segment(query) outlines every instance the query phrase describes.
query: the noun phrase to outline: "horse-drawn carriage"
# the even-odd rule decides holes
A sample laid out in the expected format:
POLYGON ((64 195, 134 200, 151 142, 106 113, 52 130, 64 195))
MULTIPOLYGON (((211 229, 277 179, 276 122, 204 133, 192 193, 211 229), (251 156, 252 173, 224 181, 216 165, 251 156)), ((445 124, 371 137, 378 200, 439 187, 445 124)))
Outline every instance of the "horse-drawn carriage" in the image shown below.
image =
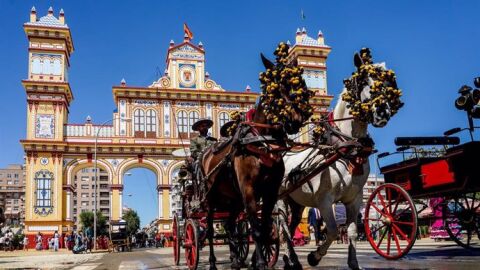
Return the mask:
MULTIPOLYGON (((459 145, 459 137, 398 137, 395 142, 401 148, 394 154, 411 155, 400 162, 385 166, 380 169, 385 178, 385 183, 377 188, 371 195, 366 205, 365 214, 365 228, 368 240, 378 254, 388 259, 397 259, 407 254, 416 240, 418 223, 416 214, 429 209, 424 199, 436 197, 442 197, 441 204, 435 207, 441 207, 444 228, 453 241, 464 248, 480 247, 478 241, 474 241, 473 237, 480 237, 479 227, 480 223, 480 170, 478 170, 478 154, 480 150, 480 142, 473 141, 459 145), (415 147, 421 145, 457 145, 452 147, 432 153, 419 152, 415 147)), ((381 154, 378 158, 384 158, 393 154, 381 154)))
POLYGON ((110 222, 109 227, 109 238, 108 249, 110 252, 117 251, 131 251, 130 237, 129 236, 127 232, 127 222, 123 220, 119 220, 121 221, 114 222, 110 222))
MULTIPOLYGON (((456 100, 456 108, 467 112, 470 127, 465 129, 455 128, 445 132, 443 137, 396 137, 395 144, 400 147, 393 153, 383 153, 379 155, 377 161, 384 158, 399 155, 403 157, 401 161, 379 168, 385 179, 385 183, 377 188, 371 195, 366 205, 364 218, 364 222, 367 239, 378 254, 388 259, 397 259, 407 254, 416 240, 418 227, 417 214, 429 210, 439 209, 437 218, 443 218, 443 225, 439 228, 446 231, 451 240, 465 248, 480 248, 480 174, 478 158, 480 151, 480 142, 474 140, 474 131, 473 118, 480 118, 477 109, 480 97, 480 90, 476 89, 470 94, 471 87, 463 86, 460 90, 461 97, 456 100), (450 136, 464 130, 469 130, 471 142, 460 144, 460 138, 450 136), (439 149, 424 149, 425 146, 442 147, 439 149), (430 198, 430 207, 425 203, 430 198)), ((475 78, 475 85, 480 88, 480 78, 475 78)))

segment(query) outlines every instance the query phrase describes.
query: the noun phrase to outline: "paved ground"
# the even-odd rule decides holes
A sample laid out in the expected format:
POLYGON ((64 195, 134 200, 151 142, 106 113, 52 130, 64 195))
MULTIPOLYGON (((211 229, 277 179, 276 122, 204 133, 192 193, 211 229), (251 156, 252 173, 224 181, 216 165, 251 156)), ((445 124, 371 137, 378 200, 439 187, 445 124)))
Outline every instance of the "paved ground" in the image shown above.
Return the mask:
MULTIPOLYGON (((172 266, 173 261, 171 248, 160 248, 158 249, 143 249, 122 253, 105 253, 74 255, 66 252, 54 254, 53 252, 31 253, 27 255, 11 257, 12 253, 5 257, 5 253, 0 252, 0 269, 23 269, 27 268, 36 269, 61 269, 84 270, 123 269, 169 269, 182 270, 187 269, 184 263, 184 258, 182 252, 181 265, 177 267, 172 266)), ((468 251, 458 247, 451 242, 436 243, 429 240, 421 240, 416 243, 410 254, 401 260, 393 261, 388 261, 375 254, 371 247, 366 242, 358 244, 358 258, 361 265, 364 269, 389 270, 405 270, 410 269, 414 270, 433 269, 441 270, 460 269, 480 269, 480 251, 468 251)), ((317 267, 310 267, 306 261, 307 254, 316 247, 310 245, 296 248, 305 269, 328 269, 341 270, 346 269, 347 245, 334 244, 324 258, 317 267)), ((216 251, 218 263, 218 269, 229 269, 228 250, 223 246, 217 246, 216 251)), ((199 269, 208 269, 208 253, 206 249, 201 253, 199 269)), ((283 263, 280 259, 275 269, 283 269, 283 263)))

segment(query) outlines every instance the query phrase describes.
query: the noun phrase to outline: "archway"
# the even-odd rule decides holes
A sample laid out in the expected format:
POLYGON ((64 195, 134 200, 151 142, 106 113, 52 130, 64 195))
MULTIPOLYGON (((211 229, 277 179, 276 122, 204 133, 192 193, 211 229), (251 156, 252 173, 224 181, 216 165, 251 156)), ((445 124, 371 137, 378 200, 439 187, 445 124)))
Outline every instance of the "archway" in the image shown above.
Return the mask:
POLYGON ((140 218, 140 226, 142 228, 157 220, 159 216, 160 211, 158 202, 159 198, 157 194, 157 177, 154 171, 148 168, 142 167, 134 167, 124 171, 126 172, 122 175, 123 181, 123 193, 121 201, 122 212, 122 216, 129 210, 135 210, 140 218))
POLYGON ((95 207, 95 184, 97 184, 97 210, 101 212, 107 219, 111 219, 111 199, 110 184, 112 183, 113 175, 112 168, 104 160, 97 160, 97 174, 95 174, 94 164, 86 159, 84 160, 76 160, 67 165, 65 173, 66 173, 66 182, 67 186, 71 186, 72 190, 67 190, 66 198, 67 206, 66 210, 68 219, 74 222, 74 230, 80 223, 80 213, 88 211, 94 211, 95 207), (98 179, 97 183, 95 183, 95 175, 97 175, 98 179))

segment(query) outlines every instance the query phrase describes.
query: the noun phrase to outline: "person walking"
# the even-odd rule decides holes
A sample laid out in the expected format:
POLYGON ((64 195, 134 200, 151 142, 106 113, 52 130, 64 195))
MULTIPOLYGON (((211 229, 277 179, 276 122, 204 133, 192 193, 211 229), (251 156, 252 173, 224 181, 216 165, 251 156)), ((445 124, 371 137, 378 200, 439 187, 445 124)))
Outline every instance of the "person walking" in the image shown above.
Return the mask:
POLYGON ((59 247, 60 236, 58 232, 59 231, 55 231, 53 237, 53 249, 56 253, 58 251, 59 247))
POLYGON ((315 241, 316 245, 319 245, 321 239, 322 240, 323 240, 321 236, 321 227, 323 223, 323 219, 320 212, 317 208, 311 208, 309 209, 308 216, 308 221, 310 229, 310 231, 314 231, 315 241))
POLYGON ((42 250, 42 235, 39 231, 36 237, 36 250, 42 250))
POLYGON ((28 251, 28 245, 29 243, 27 235, 25 235, 23 239, 23 250, 28 251))
POLYGON ((68 249, 68 242, 69 236, 68 232, 66 233, 65 234, 63 239, 64 241, 64 248, 67 249, 68 249))

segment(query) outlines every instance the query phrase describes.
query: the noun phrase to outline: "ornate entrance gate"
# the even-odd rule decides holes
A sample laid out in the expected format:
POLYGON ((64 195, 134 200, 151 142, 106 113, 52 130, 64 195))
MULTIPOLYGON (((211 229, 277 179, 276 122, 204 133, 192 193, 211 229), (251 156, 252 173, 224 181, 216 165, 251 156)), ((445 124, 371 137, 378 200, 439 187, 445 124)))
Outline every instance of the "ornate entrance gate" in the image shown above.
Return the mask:
MULTIPOLYGON (((75 183, 75 175, 79 170, 94 166, 95 150, 97 154, 97 166, 108 174, 110 209, 110 220, 120 220, 122 213, 123 174, 133 167, 145 167, 156 173, 160 231, 170 231, 173 203, 171 189, 173 179, 183 159, 172 156, 174 150, 188 146, 189 138, 195 135, 190 127, 198 118, 210 118, 215 122, 211 132, 214 137, 219 137, 220 126, 229 120, 230 113, 237 110, 244 111, 254 105, 257 95, 248 88, 242 92, 226 91, 212 79, 205 69, 205 50, 202 43, 194 44, 187 35, 179 45, 171 41, 167 53, 167 64, 163 76, 146 87, 129 86, 123 78, 120 85, 112 87, 114 101, 117 108, 113 113, 112 120, 99 125, 92 122, 89 116, 83 124, 68 124, 69 107, 74 97, 68 80, 69 60, 74 48, 71 34, 62 9, 57 18, 51 8, 46 16, 37 19, 36 9, 32 9, 29 22, 23 24, 29 43, 29 64, 28 79, 21 81, 27 93, 27 138, 21 141, 26 154, 26 232, 34 244, 33 237, 36 233, 51 234, 56 230, 60 232, 72 231, 73 225, 73 209, 75 195, 83 188, 75 183)), ((317 115, 326 111, 332 97, 326 94, 326 71, 325 60, 331 48, 323 44, 323 35, 316 40, 307 36, 305 31, 297 31, 296 45, 292 47, 291 57, 306 68, 307 85, 319 90, 314 102, 317 115)), ((308 132, 300 139, 308 140, 308 132)))

